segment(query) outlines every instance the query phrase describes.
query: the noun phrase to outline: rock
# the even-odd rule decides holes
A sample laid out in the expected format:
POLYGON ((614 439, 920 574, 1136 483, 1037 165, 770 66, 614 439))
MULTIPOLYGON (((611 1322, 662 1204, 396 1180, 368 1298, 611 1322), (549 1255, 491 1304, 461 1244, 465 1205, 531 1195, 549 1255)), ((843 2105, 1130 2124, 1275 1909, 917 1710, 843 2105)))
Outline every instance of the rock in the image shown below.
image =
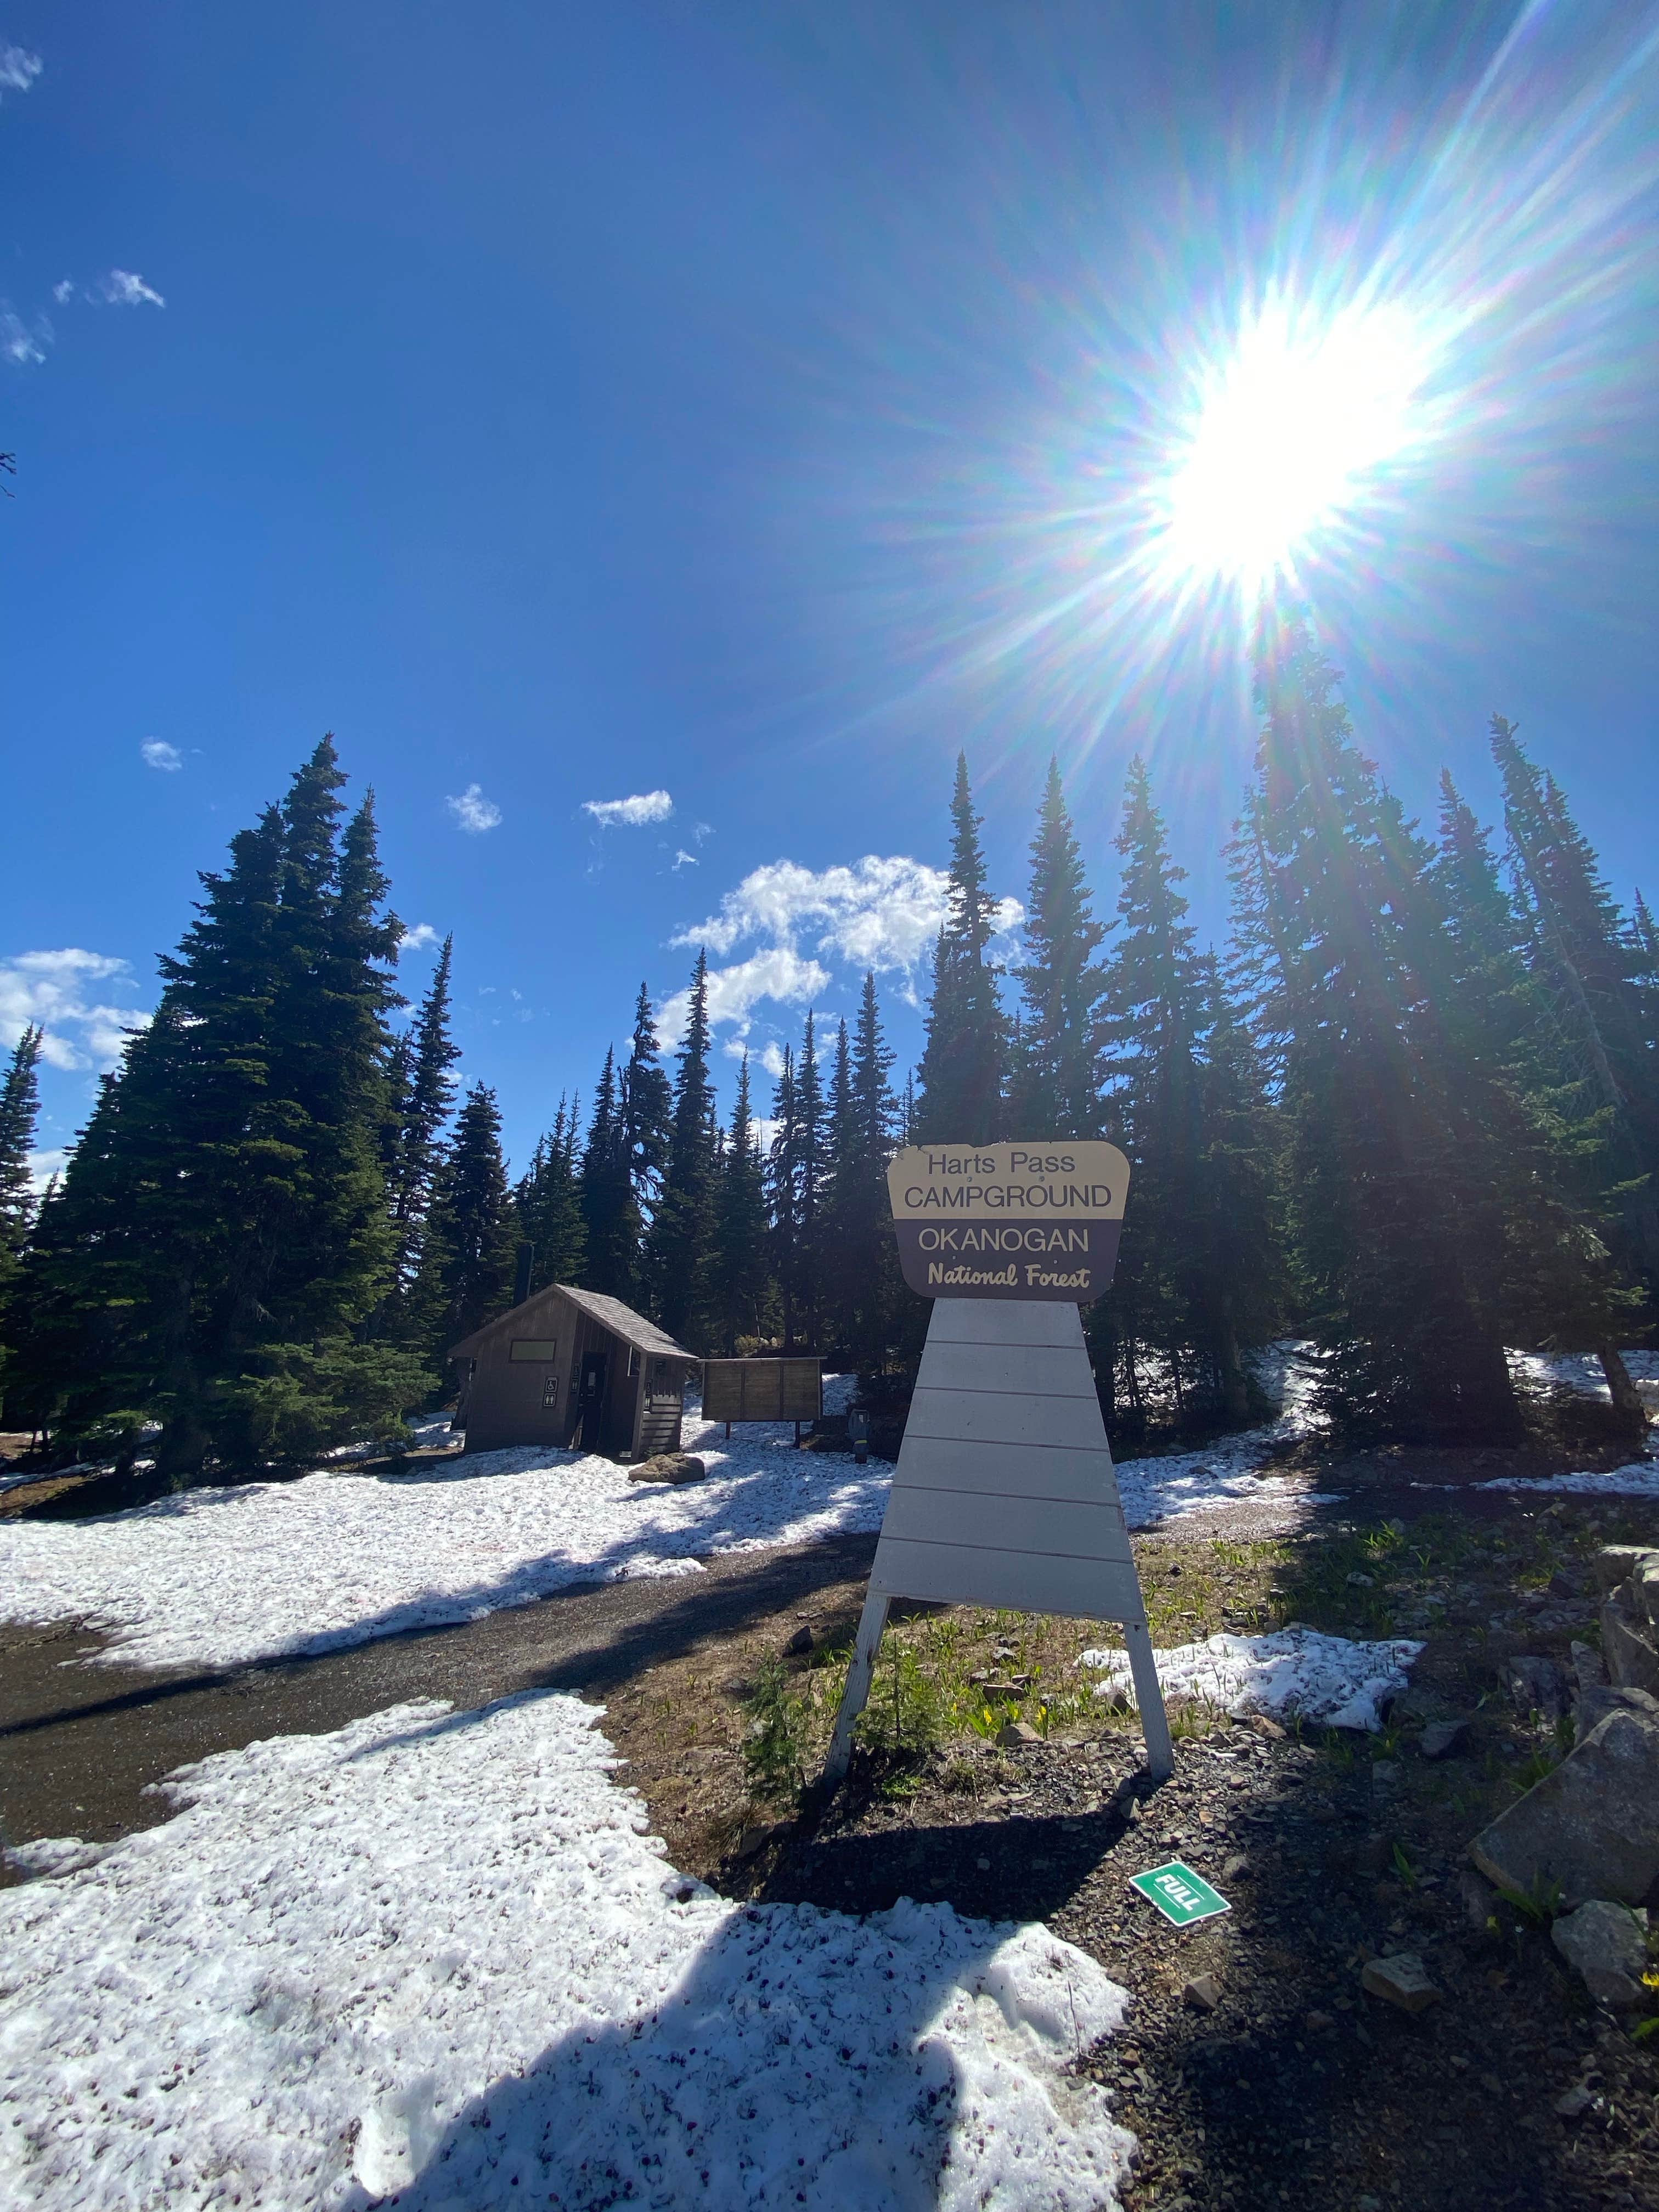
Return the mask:
POLYGON ((1392 2003, 1408 2013, 1418 2014, 1438 2000, 1439 1993, 1429 1978, 1419 1957, 1411 1953, 1399 1953, 1365 1962, 1360 1979, 1366 1992, 1392 2003))
POLYGON ((1567 1907, 1600 1898, 1637 1905, 1659 1875, 1659 1717, 1623 1705, 1596 1724, 1560 1764, 1473 1840, 1469 1852, 1476 1866, 1498 1885, 1528 1896, 1543 1893, 1557 1882, 1567 1907))
POLYGON ((1566 1682, 1560 1668, 1553 1660, 1545 1656, 1522 1656, 1507 1660, 1501 1671, 1504 1686, 1517 1711, 1525 1717, 1535 1711, 1552 1722, 1566 1715, 1569 1705, 1566 1682))
POLYGON ((1335 2026, 1334 2015, 1316 2008, 1309 2012, 1305 2017, 1304 2026, 1308 2032, 1316 2033, 1326 2033, 1335 2026))
POLYGON ((1615 1686, 1632 1686, 1659 1694, 1659 1649, 1645 1620, 1638 1622, 1629 1610, 1614 1599, 1604 1604, 1601 1609, 1602 1650, 1610 1681, 1615 1686))
POLYGON ((1640 1978, 1647 1962, 1645 1931, 1647 1916, 1620 1904, 1597 1899, 1585 1902, 1574 1911, 1557 1918, 1551 1929, 1553 1946, 1579 1973, 1592 1997, 1616 2010, 1632 2010, 1644 2004, 1645 1994, 1640 1978))
POLYGON ((1607 1670, 1599 1651, 1595 1646, 1575 1640, 1570 1646, 1570 1658, 1578 1692, 1582 1695, 1585 1690, 1607 1683, 1607 1670))
POLYGON ((1455 1755, 1466 1747, 1469 1723, 1466 1717, 1432 1723, 1424 1729, 1419 1743, 1422 1756, 1431 1760, 1438 1760, 1455 1755))
POLYGON ((1249 1716, 1247 1724, 1257 1734, 1270 1741, 1284 1741, 1287 1732, 1280 1724, 1267 1715, 1259 1713, 1249 1716))
POLYGON ((732 1855, 740 1864, 752 1859, 770 1844, 782 1840, 793 1832, 793 1823, 786 1820, 764 1825, 744 1826, 740 1834, 732 1855))
POLYGON ((1479 1875, 1470 1870, 1464 1870, 1458 1877, 1458 1894, 1468 1926, 1484 1934, 1493 1914, 1497 1900, 1496 1893, 1479 1875))
POLYGON ((1604 1546, 1589 1561, 1591 1581, 1600 1595, 1607 1595, 1620 1584, 1628 1580, 1639 1564, 1656 1555, 1649 1547, 1626 1545, 1604 1546))
POLYGON ((1226 1881, 1234 1880, 1249 1870, 1251 1863, 1247 1854, 1239 1852, 1230 1855, 1224 1863, 1222 1869, 1222 1880, 1226 1881))
POLYGON ((1659 1626, 1659 1549, 1652 1552, 1632 1571, 1628 1585, 1635 1610, 1645 1620, 1650 1627, 1659 1626))
POLYGON ((1370 1782, 1373 1791, 1385 1794, 1394 1789, 1401 1779, 1401 1769, 1397 1762, 1387 1759, 1374 1761, 1370 1770, 1370 1782))
POLYGON ((1645 1713, 1659 1720, 1659 1698, 1644 1690, 1633 1687, 1614 1687, 1605 1683, 1583 1690, 1578 1701, 1576 1720, 1577 1741, 1583 1741, 1595 1726, 1613 1711, 1628 1710, 1645 1713))
POLYGON ((811 1627, 803 1624, 784 1646, 785 1656, 799 1656, 810 1654, 815 1646, 811 1627))
POLYGON ((1183 2002, 1193 2008, 1203 2011, 1213 2011, 1218 2007, 1221 1998, 1221 1986, 1215 1974, 1207 1972, 1190 1978, 1184 1984, 1182 1993, 1183 2002))
POLYGON ((1559 2117, 1570 2121, 1577 2120, 1593 2106, 1595 2101, 1595 2094, 1581 2081, 1571 2087, 1554 2100, 1553 2110, 1559 2117))
POLYGON ((1547 1586, 1549 1594, 1560 1600, 1570 1601, 1581 1595, 1584 1589, 1581 1577, 1558 1569, 1551 1577, 1547 1586))
POLYGON ((1037 1744, 1042 1741, 1036 1730, 1024 1720, 1014 1720, 1006 1724, 999 1732, 995 1740, 999 1747, 1004 1748, 1018 1748, 1037 1744))
POLYGON ((678 1485, 695 1482, 704 1479, 707 1472, 704 1461, 683 1452, 654 1455, 641 1462, 627 1472, 629 1481, 678 1485))

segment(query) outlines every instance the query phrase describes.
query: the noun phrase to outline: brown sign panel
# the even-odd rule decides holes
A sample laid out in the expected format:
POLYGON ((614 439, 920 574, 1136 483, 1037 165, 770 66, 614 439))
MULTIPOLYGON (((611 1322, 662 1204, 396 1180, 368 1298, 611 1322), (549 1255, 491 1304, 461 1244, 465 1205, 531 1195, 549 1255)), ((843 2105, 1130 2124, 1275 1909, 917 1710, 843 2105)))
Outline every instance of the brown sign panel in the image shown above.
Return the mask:
POLYGON ((782 1358, 708 1359, 703 1362, 702 1417, 715 1421, 816 1421, 822 1411, 821 1358, 817 1355, 782 1358))
POLYGON ((1089 1302, 1109 1285, 1118 1249, 1129 1164, 1115 1146, 1097 1140, 1049 1140, 1022 1143, 917 1146, 901 1150, 888 1169, 888 1187, 902 1272, 907 1285, 926 1297, 1089 1302))

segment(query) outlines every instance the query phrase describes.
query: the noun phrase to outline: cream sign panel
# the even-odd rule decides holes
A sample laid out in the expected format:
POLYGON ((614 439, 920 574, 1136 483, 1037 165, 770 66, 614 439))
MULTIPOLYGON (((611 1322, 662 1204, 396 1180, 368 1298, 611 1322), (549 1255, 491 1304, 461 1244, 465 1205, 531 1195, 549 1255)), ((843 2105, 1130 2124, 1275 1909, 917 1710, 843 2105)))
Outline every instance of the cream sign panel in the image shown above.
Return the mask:
POLYGON ((1109 1285, 1119 1243, 1129 1165, 1119 1149, 1102 1141, 1058 1142, 919 1146, 900 1151, 888 1170, 889 1193, 904 1279, 910 1288, 928 1297, 1060 1300, 1084 1304, 1100 1296, 1109 1285))

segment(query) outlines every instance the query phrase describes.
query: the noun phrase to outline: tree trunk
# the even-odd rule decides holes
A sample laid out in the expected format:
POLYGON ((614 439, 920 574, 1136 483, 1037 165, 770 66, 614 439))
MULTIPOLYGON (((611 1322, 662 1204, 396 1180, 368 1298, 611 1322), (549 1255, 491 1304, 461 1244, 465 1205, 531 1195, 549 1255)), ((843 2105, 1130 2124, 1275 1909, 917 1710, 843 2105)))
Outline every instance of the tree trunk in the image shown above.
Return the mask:
POLYGON ((1620 1352, 1609 1343, 1597 1346, 1597 1356, 1607 1382, 1613 1409, 1629 1419, 1638 1432, 1645 1431, 1647 1420, 1646 1407, 1631 1377, 1620 1352))

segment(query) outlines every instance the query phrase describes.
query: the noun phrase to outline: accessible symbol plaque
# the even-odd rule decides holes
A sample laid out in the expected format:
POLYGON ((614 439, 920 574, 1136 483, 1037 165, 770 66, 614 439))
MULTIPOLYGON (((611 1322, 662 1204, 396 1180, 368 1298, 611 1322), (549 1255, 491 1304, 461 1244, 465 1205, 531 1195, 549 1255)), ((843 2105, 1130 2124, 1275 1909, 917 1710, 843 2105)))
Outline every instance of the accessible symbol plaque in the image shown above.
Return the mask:
POLYGON ((1129 1170, 1122 1152, 1098 1139, 1047 1143, 913 1146, 899 1151, 887 1170, 889 1193, 903 1279, 910 1289, 929 1297, 1091 1302, 1109 1287, 1117 1255, 1129 1170))

